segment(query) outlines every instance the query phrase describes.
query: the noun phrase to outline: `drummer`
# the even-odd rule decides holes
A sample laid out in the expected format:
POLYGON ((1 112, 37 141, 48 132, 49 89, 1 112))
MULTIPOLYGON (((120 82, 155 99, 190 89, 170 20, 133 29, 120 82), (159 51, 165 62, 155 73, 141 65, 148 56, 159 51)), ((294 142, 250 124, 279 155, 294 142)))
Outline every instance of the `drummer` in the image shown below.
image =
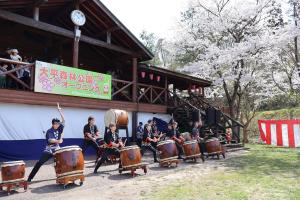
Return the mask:
POLYGON ((53 157, 53 153, 58 149, 60 148, 59 144, 63 143, 62 135, 65 125, 65 121, 64 116, 60 107, 57 103, 57 108, 61 117, 61 122, 60 120, 56 118, 52 119, 52 126, 46 133, 46 140, 47 144, 45 149, 42 154, 39 160, 35 165, 29 176, 27 180, 30 183, 42 165, 46 162, 51 158, 53 157))
MULTIPOLYGON (((120 154, 118 149, 123 147, 124 145, 119 136, 116 130, 116 125, 114 124, 110 124, 109 127, 109 131, 107 131, 104 135, 104 139, 106 146, 106 147, 102 156, 100 160, 98 161, 94 170, 94 173, 97 173, 97 171, 102 164, 108 159, 108 156, 113 155, 119 158, 120 154)), ((121 168, 121 162, 119 165, 119 168, 121 168)))
POLYGON ((88 123, 84 126, 83 130, 84 136, 84 143, 82 149, 83 154, 87 148, 91 146, 92 146, 94 150, 95 150, 97 155, 97 159, 100 157, 98 149, 98 146, 97 141, 99 136, 99 132, 97 127, 95 124, 95 119, 93 116, 89 116, 91 117, 88 117, 88 123))
POLYGON ((157 136, 155 137, 159 136, 159 132, 156 121, 154 120, 153 119, 152 128, 151 126, 152 132, 154 135, 155 136, 157 136))
POLYGON ((181 155, 183 154, 182 145, 183 144, 185 140, 182 136, 178 129, 178 123, 175 121, 170 122, 172 123, 171 126, 171 130, 170 128, 167 134, 167 138, 168 137, 173 140, 175 141, 176 146, 179 153, 178 155, 178 159, 182 159, 181 155))
POLYGON ((152 144, 158 142, 158 139, 154 137, 154 136, 151 130, 152 128, 153 127, 149 124, 146 124, 144 130, 142 146, 141 151, 141 152, 143 156, 146 150, 150 150, 153 154, 154 162, 158 162, 157 159, 156 149, 154 148, 152 144))
POLYGON ((193 140, 197 140, 199 144, 200 150, 200 151, 203 157, 205 150, 205 144, 204 137, 201 137, 200 130, 201 127, 199 122, 195 122, 194 125, 193 130, 192 128, 192 133, 191 135, 193 140))

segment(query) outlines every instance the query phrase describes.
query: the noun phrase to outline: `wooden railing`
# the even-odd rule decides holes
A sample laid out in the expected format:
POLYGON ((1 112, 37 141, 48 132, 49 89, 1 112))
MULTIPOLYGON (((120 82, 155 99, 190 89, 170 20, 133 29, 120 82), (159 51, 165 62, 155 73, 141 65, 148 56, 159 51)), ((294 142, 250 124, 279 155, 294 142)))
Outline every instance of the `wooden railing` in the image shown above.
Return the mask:
POLYGON ((138 96, 138 102, 144 103, 159 104, 166 104, 167 102, 167 97, 166 93, 168 92, 166 88, 159 87, 151 85, 143 84, 139 83, 137 84, 138 96))
POLYGON ((112 90, 113 88, 112 95, 112 99, 115 100, 121 100, 132 101, 132 87, 133 83, 132 81, 128 81, 116 79, 113 79, 112 82, 112 90))
MULTIPOLYGON (((3 72, 0 72, 0 75, 5 75, 9 76, 23 87, 29 90, 34 91, 34 81, 35 67, 35 63, 31 63, 15 61, 8 59, 0 58, 0 63, 5 63, 8 65, 15 65, 15 68, 11 70, 3 72), (14 73, 19 70, 29 68, 30 70, 30 83, 28 84, 16 77, 14 73)), ((150 85, 139 83, 137 83, 137 102, 140 103, 158 104, 163 105, 168 105, 168 100, 170 96, 168 91, 166 88, 150 85)), ((134 81, 129 81, 116 79, 112 79, 112 100, 127 101, 133 102, 133 87, 134 81)), ((16 88, 9 88, 12 89, 18 89, 16 88)))
POLYGON ((18 61, 10 60, 11 59, 0 58, 0 62, 3 63, 5 63, 9 65, 15 65, 15 68, 8 71, 2 72, 0 72, 0 75, 5 75, 9 76, 13 79, 18 83, 20 84, 25 88, 29 90, 33 90, 34 88, 34 68, 35 64, 33 63, 22 62, 18 61), (14 75, 14 73, 22 69, 26 69, 24 68, 29 68, 30 70, 30 77, 31 79, 29 84, 28 84, 24 82, 14 75))

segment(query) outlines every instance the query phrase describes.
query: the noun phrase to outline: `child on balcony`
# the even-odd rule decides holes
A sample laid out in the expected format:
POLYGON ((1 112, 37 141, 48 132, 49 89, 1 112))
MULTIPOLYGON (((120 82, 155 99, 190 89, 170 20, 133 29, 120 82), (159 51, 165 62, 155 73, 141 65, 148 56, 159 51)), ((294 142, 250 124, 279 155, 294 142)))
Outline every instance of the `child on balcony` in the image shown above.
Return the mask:
MULTIPOLYGON (((0 88, 6 88, 6 75, 0 75, 0 88)), ((8 71, 7 70, 7 65, 5 64, 0 63, 0 73, 8 71)))

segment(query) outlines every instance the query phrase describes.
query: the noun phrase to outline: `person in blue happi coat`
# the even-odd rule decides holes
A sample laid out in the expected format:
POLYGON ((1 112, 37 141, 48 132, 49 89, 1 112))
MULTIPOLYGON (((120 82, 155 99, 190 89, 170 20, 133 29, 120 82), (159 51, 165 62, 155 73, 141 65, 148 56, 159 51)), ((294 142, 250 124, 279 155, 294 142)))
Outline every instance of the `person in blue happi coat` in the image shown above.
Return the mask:
POLYGON ((53 157, 53 153, 58 149, 60 148, 59 144, 63 143, 62 135, 65 125, 65 121, 64 116, 60 107, 58 103, 57 104, 57 108, 61 117, 61 122, 60 120, 56 118, 52 119, 52 126, 46 133, 46 142, 47 144, 39 160, 35 165, 30 174, 27 180, 30 183, 42 165, 46 162, 53 157))

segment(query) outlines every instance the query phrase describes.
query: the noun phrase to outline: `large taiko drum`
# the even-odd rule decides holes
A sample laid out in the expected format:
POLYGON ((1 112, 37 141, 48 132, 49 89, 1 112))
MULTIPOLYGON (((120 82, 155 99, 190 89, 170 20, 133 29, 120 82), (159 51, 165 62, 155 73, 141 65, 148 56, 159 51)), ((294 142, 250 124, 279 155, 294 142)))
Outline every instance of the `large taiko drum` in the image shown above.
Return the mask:
POLYGON ((178 151, 175 142, 172 140, 164 140, 166 141, 162 141, 157 144, 157 149, 159 153, 160 164, 161 163, 168 162, 173 160, 177 160, 178 156, 178 151))
POLYGON ((107 127, 109 127, 109 124, 114 124, 118 126, 127 126, 128 124, 128 115, 127 111, 114 109, 111 109, 106 112, 104 118, 106 128, 107 127))
POLYGON ((216 154, 218 155, 224 152, 222 152, 222 147, 220 142, 218 138, 212 138, 207 140, 206 140, 205 144, 208 155, 212 155, 216 154))
POLYGON ((134 146, 129 146, 123 147, 120 151, 120 158, 122 166, 122 168, 127 168, 136 167, 140 165, 141 163, 141 153, 140 148, 136 145, 132 145, 134 146))
POLYGON ((24 161, 12 161, 10 162, 3 162, 3 165, 2 163, 1 167, 2 183, 12 183, 17 182, 24 181, 25 169, 25 165, 24 161))
POLYGON ((192 141, 188 141, 184 142, 183 147, 183 148, 185 155, 186 158, 193 158, 201 156, 199 145, 197 141, 195 140, 190 140, 192 141))
POLYGON ((66 184, 71 183, 69 182, 74 182, 74 180, 80 179, 82 183, 83 179, 84 165, 84 158, 82 153, 82 149, 78 146, 67 146, 59 149, 54 153, 55 168, 57 179, 57 183, 66 184))

